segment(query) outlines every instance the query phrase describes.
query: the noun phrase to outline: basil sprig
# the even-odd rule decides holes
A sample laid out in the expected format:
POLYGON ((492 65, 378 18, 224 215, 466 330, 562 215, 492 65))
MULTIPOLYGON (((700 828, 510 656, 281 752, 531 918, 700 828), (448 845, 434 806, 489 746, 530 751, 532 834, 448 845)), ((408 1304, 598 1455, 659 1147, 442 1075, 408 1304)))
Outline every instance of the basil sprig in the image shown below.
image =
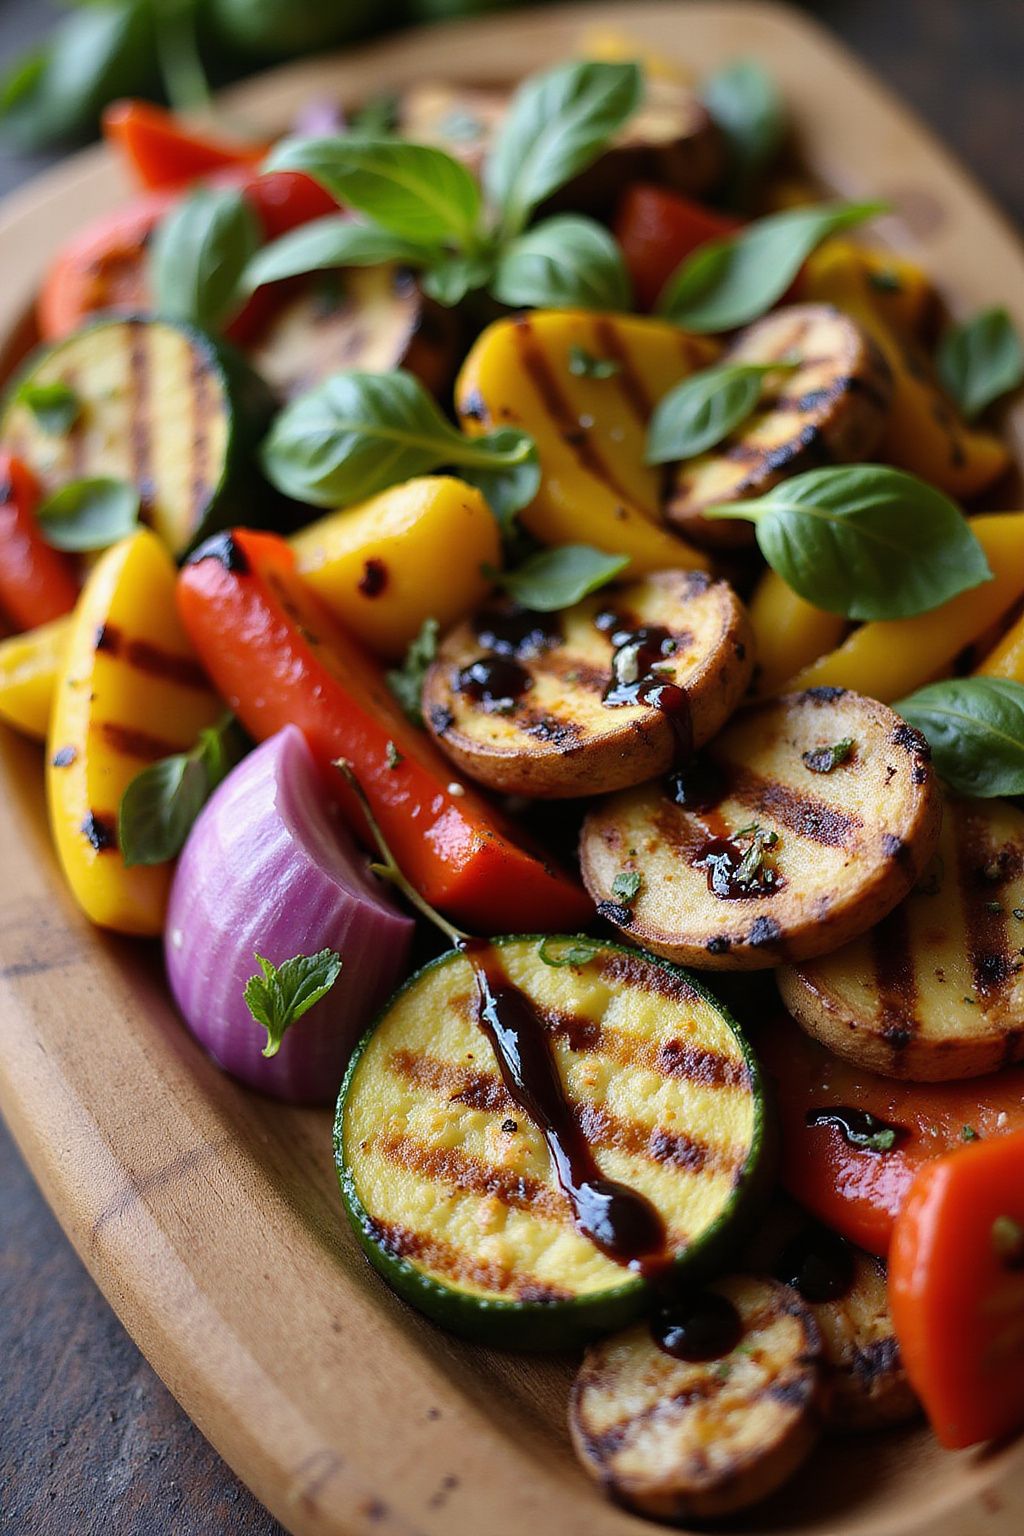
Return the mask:
POLYGON ((610 581, 629 564, 629 556, 612 555, 585 545, 565 545, 536 552, 515 569, 500 573, 487 571, 521 607, 540 612, 553 612, 571 606, 610 581))
POLYGON ((753 413, 761 397, 764 378, 771 373, 791 369, 795 364, 784 361, 765 364, 725 363, 704 369, 684 380, 660 401, 652 416, 648 433, 646 462, 653 465, 685 460, 714 447, 753 413))
POLYGON ((1017 388, 1024 380, 1024 345, 1005 307, 993 307, 948 330, 942 339, 937 353, 937 364, 941 382, 969 419, 975 418, 1000 396, 1017 388))
POLYGON ((43 501, 35 514, 44 540, 53 547, 67 552, 86 552, 105 548, 132 533, 138 525, 140 500, 137 488, 129 483, 108 477, 89 477, 67 483, 43 501))
POLYGON ((892 707, 927 737, 937 771, 958 793, 981 797, 1024 794, 1024 686, 1015 681, 993 677, 975 676, 942 681, 926 686, 892 707))
POLYGON ((466 437, 446 419, 425 387, 408 372, 398 370, 386 373, 350 372, 333 375, 316 389, 292 402, 278 415, 261 449, 262 466, 271 483, 283 494, 313 506, 338 507, 360 501, 404 480, 448 466, 456 466, 461 477, 477 484, 500 519, 507 519, 534 498, 541 476, 535 446, 528 433, 506 427, 481 437, 466 437))
POLYGON ((150 278, 156 312, 167 318, 190 322, 208 331, 217 331, 241 306, 244 271, 260 245, 261 234, 255 214, 238 188, 198 187, 169 211, 157 229, 150 258, 150 278))
POLYGON ((867 464, 808 471, 783 481, 760 498, 708 507, 704 515, 714 518, 745 518, 754 522, 757 541, 767 562, 793 590, 817 607, 858 620, 898 619, 928 611, 992 577, 984 551, 958 508, 944 494, 912 475, 885 466, 867 464))
POLYGON ((396 262, 409 266, 421 265, 432 255, 431 250, 375 225, 339 213, 325 216, 292 230, 258 251, 248 260, 240 279, 240 287, 248 293, 265 284, 322 270, 396 262))
POLYGON ((123 793, 119 807, 118 842, 125 865, 158 865, 177 857, 197 817, 212 792, 247 750, 245 737, 230 714, 216 726, 202 731, 195 747, 187 753, 173 755, 153 763, 132 779, 123 793))
POLYGON ((76 423, 81 413, 81 403, 74 389, 65 382, 60 380, 44 383, 33 380, 25 380, 16 390, 14 398, 30 410, 43 431, 54 436, 65 436, 76 423))
POLYGON ((491 289, 495 298, 509 306, 568 307, 620 312, 629 310, 632 301, 631 286, 622 253, 609 231, 589 218, 565 214, 546 220, 512 240, 500 255, 491 289))
POLYGON ((833 202, 788 210, 751 223, 737 234, 704 244, 685 261, 670 278, 658 302, 658 313, 690 331, 705 333, 731 330, 753 321, 773 306, 791 285, 806 258, 827 237, 886 211, 884 202, 849 203, 833 202))
POLYGON ((331 990, 342 969, 342 957, 333 949, 325 949, 312 956, 297 954, 277 966, 258 953, 253 955, 262 973, 249 978, 244 987, 244 1000, 255 1022, 267 1030, 267 1041, 261 1054, 269 1059, 276 1055, 286 1031, 331 990))

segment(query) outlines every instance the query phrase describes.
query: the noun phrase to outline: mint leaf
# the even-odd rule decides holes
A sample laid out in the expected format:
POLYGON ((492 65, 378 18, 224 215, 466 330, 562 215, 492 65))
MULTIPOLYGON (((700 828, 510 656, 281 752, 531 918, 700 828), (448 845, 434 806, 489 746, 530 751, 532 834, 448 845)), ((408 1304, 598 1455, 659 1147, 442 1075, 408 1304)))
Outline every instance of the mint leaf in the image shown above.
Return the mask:
POLYGON ((340 955, 332 949, 325 949, 312 956, 297 955, 276 966, 256 952, 255 958, 263 974, 250 977, 245 986, 244 999, 253 1019, 267 1030, 267 1042, 262 1053, 267 1059, 276 1055, 286 1031, 317 1003, 332 987, 340 974, 342 963, 340 955))

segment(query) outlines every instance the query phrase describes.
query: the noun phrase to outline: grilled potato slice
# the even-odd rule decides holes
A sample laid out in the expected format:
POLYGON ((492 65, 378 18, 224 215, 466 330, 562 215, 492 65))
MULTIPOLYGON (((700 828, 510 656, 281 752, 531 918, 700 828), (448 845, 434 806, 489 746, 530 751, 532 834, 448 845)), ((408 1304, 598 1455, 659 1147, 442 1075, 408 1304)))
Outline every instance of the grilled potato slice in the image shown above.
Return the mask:
POLYGON ((623 1504, 641 1514, 667 1521, 718 1517, 745 1507, 772 1493, 799 1467, 817 1440, 823 1395, 819 1333, 809 1310, 791 1288, 769 1279, 741 1276, 718 1281, 709 1289, 735 1306, 743 1329, 735 1347, 721 1358, 693 1363, 671 1357, 655 1344, 650 1327, 642 1324, 588 1348, 570 1397, 570 1426, 574 1447, 587 1472, 623 1504))
POLYGON ((884 705, 843 689, 821 688, 758 703, 736 716, 699 759, 668 781, 622 792, 591 809, 581 832, 581 863, 584 881, 603 915, 643 946, 670 958, 711 969, 753 969, 827 953, 880 920, 909 892, 936 849, 942 806, 924 739, 884 705), (621 898, 624 874, 639 876, 637 893, 627 904, 621 898))
POLYGON ((325 272, 305 282, 272 315, 264 329, 247 350, 257 371, 283 401, 307 392, 335 372, 348 370, 385 371, 401 366, 416 374, 432 392, 441 392, 449 384, 455 356, 455 321, 452 313, 424 299, 412 274, 392 265, 325 272))
POLYGON ((914 1080, 936 1081, 981 1075, 1024 1058, 1024 813, 1005 801, 948 799, 937 856, 909 897, 870 932, 815 963, 781 970, 777 980, 785 1005, 805 1030, 835 1052, 877 1073, 914 1080))
POLYGON ((738 337, 726 357, 726 362, 765 363, 787 359, 797 362, 797 367, 768 376, 758 410, 721 445, 678 466, 664 513, 669 522, 701 545, 723 547, 753 543, 753 525, 742 521, 705 519, 703 512, 709 505, 758 497, 789 475, 830 464, 854 462, 869 458, 881 440, 892 391, 890 368, 874 342, 855 321, 828 304, 805 304, 786 307, 753 324, 738 337))
POLYGON ((825 1427, 841 1432, 865 1430, 906 1421, 916 1416, 919 1405, 904 1370, 888 1304, 885 1262, 849 1243, 791 1203, 777 1203, 746 1250, 745 1262, 754 1273, 767 1273, 796 1289, 814 1317, 821 1335, 823 1364, 828 1390, 825 1405, 825 1427))
POLYGON ((751 676, 753 657, 750 628, 743 605, 725 582, 712 582, 703 572, 667 571, 586 598, 559 615, 534 614, 508 607, 487 609, 448 634, 425 680, 424 715, 438 742, 465 772, 496 789, 536 797, 577 797, 633 785, 667 770, 674 760, 713 737, 741 700, 751 676))

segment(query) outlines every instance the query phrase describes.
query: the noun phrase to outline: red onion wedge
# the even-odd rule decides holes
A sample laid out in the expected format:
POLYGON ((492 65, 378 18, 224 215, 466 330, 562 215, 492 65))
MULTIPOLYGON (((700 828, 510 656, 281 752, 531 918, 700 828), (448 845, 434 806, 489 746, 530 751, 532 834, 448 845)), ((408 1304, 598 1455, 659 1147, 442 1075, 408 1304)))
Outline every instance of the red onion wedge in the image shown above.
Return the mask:
POLYGON ((362 1031, 404 974, 415 923, 394 905, 341 825, 331 818, 321 780, 301 731, 290 725, 253 750, 219 786, 198 817, 179 860, 172 887, 165 931, 165 954, 171 990, 188 1028, 226 1071, 266 1093, 292 1102, 327 1103, 335 1099, 347 1059, 362 1031), (244 999, 245 982, 259 971, 256 952, 278 966, 298 953, 309 955, 330 948, 341 954, 342 971, 327 995, 287 1029, 276 1056, 264 1057, 267 1033, 252 1017, 244 999))

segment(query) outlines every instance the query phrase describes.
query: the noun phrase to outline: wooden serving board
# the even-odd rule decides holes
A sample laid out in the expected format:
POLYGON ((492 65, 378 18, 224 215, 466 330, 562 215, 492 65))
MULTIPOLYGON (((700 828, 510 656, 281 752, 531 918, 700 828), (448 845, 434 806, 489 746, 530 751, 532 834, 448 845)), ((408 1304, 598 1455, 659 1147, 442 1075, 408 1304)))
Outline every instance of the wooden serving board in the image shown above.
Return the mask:
MULTIPOLYGON (((47 835, 38 750, 4 732, 0 745, 0 1101, 25 1157, 85 1264, 163 1380, 229 1463, 295 1536, 625 1536, 652 1528, 606 1502, 575 1465, 564 1424, 572 1361, 502 1356, 451 1339, 399 1303, 366 1264, 344 1224, 331 1162, 330 1115, 270 1103, 221 1075, 180 1027, 164 990, 158 949, 92 930, 64 892, 47 835)), ((352 100, 429 75, 465 81, 509 79, 571 54, 586 26, 618 27, 700 73, 736 55, 755 55, 773 71, 792 107, 812 169, 844 194, 890 198, 887 238, 922 258, 958 310, 1007 301, 1024 329, 1024 253, 996 211, 927 133, 819 29, 782 6, 722 3, 606 5, 498 17, 399 37, 360 51, 281 69, 232 92, 226 102, 240 121, 270 132, 284 128, 300 105, 325 94, 352 100)), ((827 1444, 787 1490, 730 1530, 870 1536, 1007 1536, 1019 1530, 1024 1493, 1024 1445, 949 1456, 922 1430, 827 1444)), ((32 338, 25 318, 40 270, 63 238, 127 192, 116 166, 100 147, 81 154, 10 199, 0 213, 0 367, 8 367, 32 338)), ((1007 423, 1024 463, 1024 410, 1007 423)))

